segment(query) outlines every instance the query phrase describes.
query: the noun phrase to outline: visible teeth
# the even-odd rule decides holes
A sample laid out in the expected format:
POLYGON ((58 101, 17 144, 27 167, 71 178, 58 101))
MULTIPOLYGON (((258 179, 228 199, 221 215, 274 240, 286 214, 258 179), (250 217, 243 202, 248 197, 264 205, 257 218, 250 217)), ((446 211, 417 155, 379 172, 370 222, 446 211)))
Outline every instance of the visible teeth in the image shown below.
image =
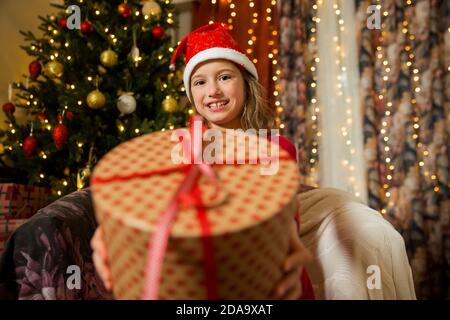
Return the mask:
POLYGON ((222 102, 218 103, 213 103, 208 106, 211 108, 215 108, 213 109, 221 107, 225 105, 225 102, 222 102))

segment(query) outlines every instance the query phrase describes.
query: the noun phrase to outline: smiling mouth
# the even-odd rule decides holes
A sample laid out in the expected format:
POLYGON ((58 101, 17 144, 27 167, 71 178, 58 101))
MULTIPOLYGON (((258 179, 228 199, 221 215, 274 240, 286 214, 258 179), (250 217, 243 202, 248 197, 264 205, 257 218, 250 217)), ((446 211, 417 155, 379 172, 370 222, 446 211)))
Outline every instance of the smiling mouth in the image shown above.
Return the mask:
POLYGON ((211 103, 206 106, 212 111, 219 111, 225 108, 229 101, 221 101, 219 102, 211 103))

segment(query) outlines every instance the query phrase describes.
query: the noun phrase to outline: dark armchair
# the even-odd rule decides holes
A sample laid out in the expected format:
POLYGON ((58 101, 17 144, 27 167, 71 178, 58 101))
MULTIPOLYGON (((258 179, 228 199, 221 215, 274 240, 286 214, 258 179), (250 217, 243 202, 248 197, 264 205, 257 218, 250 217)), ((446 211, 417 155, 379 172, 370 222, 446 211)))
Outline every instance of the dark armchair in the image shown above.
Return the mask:
POLYGON ((90 189, 86 188, 63 197, 37 212, 34 216, 16 230, 7 244, 3 253, 0 258, 0 299, 111 299, 110 295, 105 289, 94 268, 91 256, 90 240, 97 226, 93 210, 90 189))

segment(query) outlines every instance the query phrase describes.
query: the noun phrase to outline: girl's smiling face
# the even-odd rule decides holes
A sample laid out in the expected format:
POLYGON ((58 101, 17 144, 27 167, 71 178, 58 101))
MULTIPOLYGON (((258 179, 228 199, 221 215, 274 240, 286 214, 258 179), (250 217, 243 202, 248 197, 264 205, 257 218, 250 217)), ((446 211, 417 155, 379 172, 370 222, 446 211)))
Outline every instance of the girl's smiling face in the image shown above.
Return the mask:
POLYGON ((197 111, 201 115, 214 126, 234 129, 241 128, 241 117, 245 103, 244 80, 241 72, 234 63, 223 59, 216 59, 207 61, 199 65, 192 74, 190 82, 192 98, 197 111))

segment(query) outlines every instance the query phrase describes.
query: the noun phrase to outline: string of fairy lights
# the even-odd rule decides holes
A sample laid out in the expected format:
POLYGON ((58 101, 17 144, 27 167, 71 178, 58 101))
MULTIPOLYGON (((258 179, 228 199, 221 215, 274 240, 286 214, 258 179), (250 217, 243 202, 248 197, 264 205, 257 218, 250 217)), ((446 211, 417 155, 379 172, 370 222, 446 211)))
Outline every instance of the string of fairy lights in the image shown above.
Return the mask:
POLYGON ((346 56, 345 47, 343 38, 346 31, 345 21, 342 14, 342 5, 341 0, 336 0, 333 4, 333 8, 337 23, 337 33, 333 38, 333 42, 335 43, 336 57, 335 63, 338 69, 338 74, 336 77, 336 95, 340 105, 345 109, 345 120, 340 129, 340 133, 344 142, 345 154, 341 160, 341 164, 346 173, 347 179, 352 191, 356 197, 360 197, 360 192, 356 177, 355 176, 355 154, 356 152, 352 136, 353 129, 352 128, 353 119, 352 110, 352 104, 353 104, 350 90, 348 90, 348 77, 347 68, 344 63, 346 56))
MULTIPOLYGON (((420 173, 424 176, 426 181, 431 182, 434 186, 433 191, 437 193, 440 192, 438 181, 437 172, 429 172, 426 164, 429 160, 430 153, 426 145, 420 141, 420 125, 421 121, 420 116, 420 111, 417 105, 417 95, 419 95, 421 91, 420 80, 420 76, 421 72, 414 62, 415 60, 415 56, 413 51, 415 37, 410 27, 411 23, 406 19, 406 15, 404 15, 404 20, 402 23, 402 32, 405 36, 407 41, 404 49, 407 55, 408 59, 405 66, 408 68, 410 77, 412 77, 411 86, 411 103, 413 111, 413 130, 412 139, 416 141, 417 155, 417 164, 420 173)), ((405 0, 406 7, 410 7, 414 5, 412 0, 405 0)))
POLYGON ((236 6, 233 0, 228 0, 228 6, 230 10, 229 11, 229 16, 228 21, 230 28, 231 31, 234 27, 233 23, 233 19, 236 18, 237 14, 235 10, 236 8, 236 6))
MULTIPOLYGON (((420 141, 420 112, 417 106, 417 95, 419 95, 422 89, 420 85, 420 70, 415 64, 414 44, 415 37, 410 27, 411 23, 405 14, 401 26, 401 31, 404 35, 405 39, 403 49, 407 59, 405 63, 405 68, 408 72, 412 80, 410 83, 410 103, 412 107, 412 124, 413 128, 411 137, 416 145, 417 162, 416 164, 419 170, 419 174, 423 175, 427 181, 431 180, 434 185, 433 189, 436 193, 440 191, 438 184, 437 174, 435 172, 431 173, 426 169, 426 162, 430 153, 425 144, 420 141)), ((391 68, 387 56, 386 50, 387 45, 385 41, 387 33, 386 29, 386 24, 384 21, 381 25, 382 29, 377 48, 376 58, 380 61, 376 64, 382 66, 382 88, 378 97, 385 107, 384 115, 382 119, 380 133, 383 154, 382 158, 386 168, 386 179, 382 186, 385 205, 387 202, 387 208, 384 206, 381 210, 381 214, 386 214, 388 209, 394 206, 394 202, 390 200, 393 176, 395 169, 395 165, 392 160, 391 148, 389 144, 388 126, 392 121, 392 102, 387 94, 387 89, 389 85, 391 68)), ((405 0, 405 11, 414 5, 413 0, 405 0)), ((382 15, 385 22, 391 18, 388 11, 384 10, 382 15)), ((380 0, 377 0, 377 9, 382 10, 380 0)))
MULTIPOLYGON (((228 13, 227 23, 228 23, 230 31, 231 29, 232 31, 234 27, 233 23, 234 21, 233 19, 237 17, 236 8, 236 4, 232 1, 234 0, 222 0, 222 2, 226 2, 227 7, 223 9, 227 9, 228 13)), ((213 15, 211 20, 209 20, 209 24, 211 24, 215 22, 215 14, 217 11, 217 6, 221 4, 216 0, 211 0, 211 4, 213 8, 213 15)))
MULTIPOLYGON (((318 159, 318 141, 320 141, 322 133, 320 132, 318 123, 320 114, 320 109, 317 96, 317 70, 320 59, 318 56, 317 33, 318 26, 320 19, 318 16, 318 10, 323 1, 320 0, 316 0, 312 7, 312 22, 308 33, 310 36, 310 49, 312 58, 310 62, 310 66, 311 82, 309 90, 310 94, 310 108, 307 108, 311 117, 312 139, 310 148, 311 150, 311 155, 309 161, 309 170, 312 177, 315 177, 317 172, 317 168, 319 164, 318 159)), ((318 186, 318 178, 316 177, 309 182, 311 185, 318 186)))
MULTIPOLYGON (((382 178, 383 183, 382 188, 383 202, 383 208, 381 208, 381 213, 386 215, 387 209, 385 206, 386 202, 390 208, 394 204, 389 200, 391 196, 391 183, 395 167, 392 161, 392 156, 390 151, 388 125, 391 123, 392 103, 387 93, 387 89, 389 85, 390 74, 391 70, 386 51, 387 44, 385 42, 386 31, 384 30, 386 27, 386 23, 382 22, 381 27, 381 32, 378 41, 379 44, 376 49, 376 58, 377 60, 376 65, 380 66, 382 72, 381 76, 382 81, 378 96, 379 101, 384 105, 384 114, 381 120, 381 127, 379 135, 381 139, 379 142, 383 162, 384 160, 386 171, 386 176, 382 178)), ((384 21, 389 19, 389 11, 383 11, 384 21)), ((381 12, 382 7, 379 0, 376 3, 376 8, 381 12)))
MULTIPOLYGON (((247 31, 249 38, 247 42, 248 47, 247 45, 246 51, 247 55, 252 56, 254 53, 254 47, 257 39, 255 34, 254 33, 255 26, 258 22, 258 13, 254 11, 255 5, 254 1, 253 0, 249 0, 248 2, 249 8, 250 6, 251 25, 249 29, 247 31)), ((256 58, 255 58, 251 60, 256 64, 258 62, 256 58)))
MULTIPOLYGON (((286 126, 281 121, 279 114, 283 111, 279 98, 280 86, 279 82, 279 78, 281 71, 278 65, 278 51, 277 44, 278 30, 274 26, 272 22, 273 18, 273 14, 276 10, 277 2, 276 0, 272 0, 269 7, 267 7, 264 11, 266 14, 265 20, 269 23, 269 32, 270 32, 268 40, 268 58, 272 67, 272 73, 270 81, 271 81, 270 87, 274 88, 273 97, 277 113, 276 122, 280 129, 282 129, 286 126)), ((253 21, 254 27, 257 23, 255 13, 253 13, 253 21)), ((256 40, 256 37, 252 37, 249 41, 256 40)), ((254 59, 253 63, 257 63, 257 59, 254 59)), ((251 0, 249 3, 253 3, 251 0)))

